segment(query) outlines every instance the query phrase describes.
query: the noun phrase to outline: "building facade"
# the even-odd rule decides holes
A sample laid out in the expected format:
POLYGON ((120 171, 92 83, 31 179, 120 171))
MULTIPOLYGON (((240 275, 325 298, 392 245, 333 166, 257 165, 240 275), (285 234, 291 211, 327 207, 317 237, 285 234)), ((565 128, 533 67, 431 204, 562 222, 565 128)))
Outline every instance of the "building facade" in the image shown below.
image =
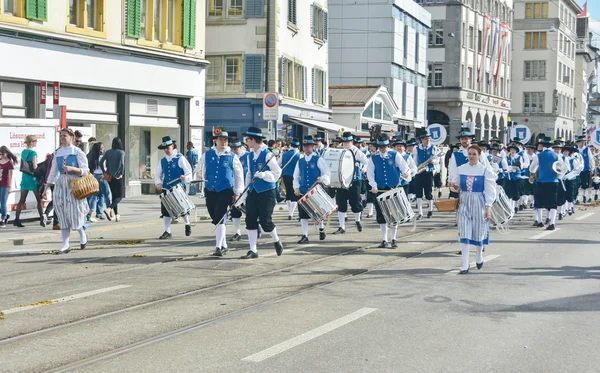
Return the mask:
POLYGON ((581 135, 586 129, 590 128, 592 124, 590 120, 591 109, 589 106, 592 91, 597 74, 597 61, 599 57, 598 49, 592 46, 593 42, 593 34, 589 28, 590 17, 577 18, 577 34, 575 80, 575 96, 577 103, 575 110, 575 124, 574 134, 581 135))
POLYGON ((203 0, 123 0, 119 1, 97 0, 30 0, 16 0, 0 2, 0 56, 11 56, 3 59, 0 71, 2 110, 0 116, 20 118, 53 118, 53 82, 60 82, 59 105, 66 106, 67 126, 82 131, 85 140, 93 135, 110 149, 112 138, 120 136, 126 150, 126 189, 129 196, 153 190, 155 168, 164 153, 156 148, 166 134, 177 140, 181 147, 196 133, 202 133, 204 123, 205 61, 204 34, 205 4, 203 0), (40 82, 48 82, 46 108, 40 106, 40 82))
POLYGON ((583 105, 583 93, 576 94, 576 82, 583 79, 582 72, 576 69, 576 49, 577 43, 576 16, 583 11, 574 0, 558 0, 554 1, 540 1, 516 4, 515 9, 514 31, 521 37, 515 37, 513 48, 513 108, 511 112, 512 119, 519 124, 527 125, 535 136, 542 133, 552 138, 561 137, 569 141, 576 136, 577 107, 583 105))
MULTIPOLYGON (((439 123, 447 126, 451 142, 462 126, 466 124, 474 130, 477 140, 487 140, 496 136, 502 139, 506 132, 509 112, 511 108, 511 65, 513 37, 512 25, 513 13, 513 0, 417 0, 431 14, 432 26, 427 39, 428 85, 427 118, 429 123, 439 123)), ((517 8, 524 6, 518 3, 517 8)))
POLYGON ((425 113, 427 98, 427 37, 430 26, 430 14, 412 0, 371 0, 358 2, 353 0, 329 0, 330 17, 330 85, 335 86, 385 86, 399 109, 391 114, 396 125, 413 130, 427 125, 425 113))
POLYGON ((213 127, 222 126, 227 128, 230 134, 239 136, 251 126, 267 129, 269 138, 282 138, 324 131, 317 124, 322 121, 327 126, 331 114, 328 97, 328 13, 326 0, 305 1, 301 0, 276 1, 272 0, 230 0, 226 1, 208 0, 207 27, 207 59, 211 64, 207 71, 206 129, 207 136, 213 127), (263 97, 265 92, 274 93, 279 97, 278 119, 269 127, 263 116, 263 97))

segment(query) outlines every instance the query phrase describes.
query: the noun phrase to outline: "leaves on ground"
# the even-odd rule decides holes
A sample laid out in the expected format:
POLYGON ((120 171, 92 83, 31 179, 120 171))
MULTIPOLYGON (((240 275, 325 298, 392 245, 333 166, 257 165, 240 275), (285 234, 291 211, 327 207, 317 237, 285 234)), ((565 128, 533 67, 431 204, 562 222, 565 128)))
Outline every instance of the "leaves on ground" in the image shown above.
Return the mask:
POLYGON ((135 254, 131 257, 135 258, 139 258, 146 257, 149 255, 145 254, 135 254))
POLYGON ((51 300, 42 300, 35 303, 21 305, 18 307, 23 307, 40 306, 45 306, 53 304, 53 301, 51 300))

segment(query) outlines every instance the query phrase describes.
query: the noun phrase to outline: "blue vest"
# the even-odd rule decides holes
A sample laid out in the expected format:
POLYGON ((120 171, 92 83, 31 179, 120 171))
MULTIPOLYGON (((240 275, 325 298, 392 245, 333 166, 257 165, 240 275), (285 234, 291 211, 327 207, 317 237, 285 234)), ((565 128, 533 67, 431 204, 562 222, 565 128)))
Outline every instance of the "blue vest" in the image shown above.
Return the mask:
POLYGON ((64 156, 56 157, 56 159, 58 170, 60 174, 64 174, 65 173, 63 167, 64 166, 79 167, 78 161, 77 158, 77 151, 72 149, 72 153, 65 157, 64 156))
POLYGON ((282 154, 282 175, 287 176, 293 176, 295 168, 297 163, 300 158, 300 154, 298 150, 294 149, 290 149, 282 154))
POLYGON ((206 172, 206 181, 205 186, 208 191, 213 191, 220 192, 227 189, 233 188, 234 183, 233 176, 233 163, 235 154, 230 151, 226 152, 220 156, 218 156, 216 150, 212 149, 205 153, 206 172))
MULTIPOLYGON (((254 160, 254 152, 249 152, 248 161, 249 172, 251 173, 251 177, 254 177, 255 173, 260 171, 267 161, 267 159, 271 159, 272 155, 268 148, 264 148, 260 153, 258 159, 254 160)), ((257 193, 261 193, 266 191, 271 190, 276 188, 276 182, 267 182, 262 179, 257 178, 255 182, 250 186, 249 191, 256 191, 257 193)), ((266 166, 263 171, 270 171, 270 167, 266 166)))
POLYGON ((395 162, 397 153, 393 150, 388 150, 388 158, 383 159, 380 153, 372 156, 372 161, 375 167, 375 180, 377 184, 377 188, 383 190, 389 188, 394 188, 398 186, 400 182, 400 170, 396 167, 395 162))
MULTIPOLYGON (((355 172, 353 181, 359 181, 363 179, 362 174, 360 167, 360 162, 357 160, 355 155, 355 172)), ((357 150, 356 148, 356 152, 359 152, 358 148, 357 150)))
POLYGON ((462 192, 484 193, 485 181, 485 175, 472 175, 460 174, 460 188, 462 192), (469 190, 467 183, 467 181, 470 176, 472 176, 472 184, 469 190))
POLYGON ((302 157, 298 162, 298 166, 300 175, 299 185, 301 194, 306 194, 310 188, 321 175, 321 171, 318 166, 318 161, 320 157, 316 155, 312 155, 311 159, 307 163, 306 158, 302 157))
POLYGON ((459 167, 467 163, 468 163, 468 158, 460 151, 456 151, 453 153, 455 158, 457 168, 458 167, 459 167))
MULTIPOLYGON (((408 165, 408 160, 411 156, 411 154, 407 152, 406 152, 402 155, 403 159, 407 162, 408 165)), ((405 180, 406 179, 401 179, 400 184, 402 186, 408 185, 410 184, 409 181, 405 180)))
MULTIPOLYGON (((520 168, 521 167, 522 167, 523 162, 523 158, 519 155, 517 154, 515 158, 513 160, 509 155, 507 158, 507 162, 509 167, 511 167, 517 162, 521 164, 520 168)), ((512 171, 510 172, 510 176, 511 180, 519 179, 522 173, 521 170, 517 170, 519 171, 512 171)))
POLYGON ((583 158, 584 167, 582 171, 583 172, 590 171, 590 165, 589 152, 587 147, 584 147, 580 150, 579 148, 578 151, 582 156, 583 158))
POLYGON ((538 172, 538 176, 535 183, 555 183, 559 182, 557 175, 552 169, 552 164, 560 159, 554 151, 546 150, 539 153, 538 156, 539 167, 538 172))
POLYGON ((251 152, 246 152, 239 156, 238 157, 239 159, 243 169, 243 175, 244 181, 248 171, 248 160, 250 153, 251 152))
POLYGON ((173 187, 181 183, 180 177, 184 175, 184 171, 179 165, 179 160, 182 155, 178 153, 171 161, 167 161, 167 157, 162 158, 161 162, 161 166, 163 174, 163 187, 168 189, 173 187), (174 180, 178 180, 171 184, 170 182, 174 180))
MULTIPOLYGON (((421 149, 421 147, 417 147, 417 164, 419 165, 425 162, 430 158, 432 157, 434 148, 435 147, 431 146, 429 148, 425 149, 421 149)), ((433 172, 434 170, 434 166, 433 164, 429 164, 427 170, 429 172, 433 172)))

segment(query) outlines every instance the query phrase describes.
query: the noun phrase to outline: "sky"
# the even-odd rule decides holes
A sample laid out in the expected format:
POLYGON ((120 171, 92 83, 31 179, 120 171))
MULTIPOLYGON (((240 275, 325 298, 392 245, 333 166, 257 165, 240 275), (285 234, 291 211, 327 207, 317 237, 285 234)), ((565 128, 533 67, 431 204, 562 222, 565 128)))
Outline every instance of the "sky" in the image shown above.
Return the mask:
MULTIPOLYGON (((593 40, 593 45, 600 46, 600 0, 587 0, 587 14, 591 17, 590 26, 591 31, 594 33, 593 40)), ((577 0, 577 2, 582 8, 586 0, 577 0)))

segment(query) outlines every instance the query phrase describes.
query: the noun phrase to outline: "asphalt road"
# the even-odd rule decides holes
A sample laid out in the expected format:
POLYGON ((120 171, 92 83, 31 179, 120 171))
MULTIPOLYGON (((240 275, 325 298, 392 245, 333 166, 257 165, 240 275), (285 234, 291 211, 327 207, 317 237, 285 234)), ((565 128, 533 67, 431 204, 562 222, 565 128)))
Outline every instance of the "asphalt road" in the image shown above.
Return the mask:
MULTIPOLYGON (((151 221, 138 227, 110 231, 111 240, 95 246, 63 256, 41 254, 56 242, 29 243, 0 248, 0 309, 6 314, 0 322, 0 372, 68 371, 115 372, 459 372, 600 372, 600 298, 599 209, 584 206, 573 216, 559 222, 554 232, 531 228, 531 211, 519 212, 508 236, 493 232, 484 267, 463 276, 456 274, 461 262, 452 214, 436 214, 420 223, 415 232, 402 228, 398 250, 371 248, 380 242, 378 226, 371 220, 360 234, 350 224, 346 236, 331 236, 322 244, 314 233, 311 245, 301 246, 294 244, 300 234, 298 222, 283 220, 285 212, 275 213, 286 248, 282 257, 276 257, 269 238, 261 239, 260 259, 249 261, 236 259, 246 251, 246 241, 233 245, 232 255, 219 260, 209 257, 213 247, 206 221, 194 227, 193 242, 183 236, 183 226, 175 226, 176 238, 169 242, 146 238, 160 235, 162 226, 151 221), (140 237, 142 241, 114 242, 140 237)), ((334 218, 328 231, 336 227, 334 218)))

